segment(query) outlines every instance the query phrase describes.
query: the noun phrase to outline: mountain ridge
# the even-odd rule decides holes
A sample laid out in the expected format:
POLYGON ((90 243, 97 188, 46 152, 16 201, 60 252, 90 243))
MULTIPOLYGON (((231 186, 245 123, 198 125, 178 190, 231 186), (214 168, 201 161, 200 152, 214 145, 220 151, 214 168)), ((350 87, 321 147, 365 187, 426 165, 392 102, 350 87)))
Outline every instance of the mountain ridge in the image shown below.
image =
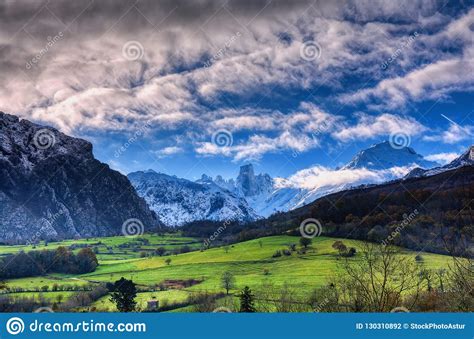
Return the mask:
POLYGON ((0 218, 1 222, 0 241, 7 243, 34 243, 40 240, 54 240, 98 236, 122 235, 124 226, 130 220, 139 220, 139 231, 158 229, 161 225, 153 212, 149 210, 144 200, 138 196, 126 177, 93 157, 91 142, 68 136, 51 127, 44 126, 1 112, 0 119, 0 218))

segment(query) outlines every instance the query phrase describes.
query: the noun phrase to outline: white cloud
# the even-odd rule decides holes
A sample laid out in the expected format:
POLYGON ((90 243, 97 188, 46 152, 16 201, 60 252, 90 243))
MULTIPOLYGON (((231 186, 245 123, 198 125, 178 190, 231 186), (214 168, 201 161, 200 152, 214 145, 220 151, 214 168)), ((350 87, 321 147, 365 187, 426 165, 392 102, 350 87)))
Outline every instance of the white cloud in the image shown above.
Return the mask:
POLYGON ((177 154, 184 152, 184 149, 180 147, 176 146, 169 146, 162 149, 158 150, 154 152, 158 157, 159 158, 164 158, 172 155, 177 154))
POLYGON ((463 126, 453 123, 451 123, 448 129, 444 131, 438 135, 429 135, 424 137, 423 140, 428 141, 441 141, 448 144, 454 144, 461 141, 468 140, 472 140, 474 137, 474 126, 469 125, 463 126))
POLYGON ((342 141, 346 141, 360 139, 369 139, 380 136, 386 136, 397 133, 402 133, 411 136, 419 134, 427 130, 427 128, 411 117, 404 117, 386 113, 376 116, 372 116, 362 113, 358 115, 358 120, 355 126, 348 126, 337 131, 331 134, 337 139, 342 141))
POLYGON ((443 153, 431 154, 427 156, 424 157, 426 160, 433 161, 443 164, 445 164, 449 163, 455 159, 460 156, 460 155, 456 153, 449 152, 447 153, 443 153))
MULTIPOLYGON (((474 91, 474 47, 472 37, 472 28, 474 24, 474 8, 465 15, 453 21, 441 31, 433 35, 421 35, 416 42, 431 52, 431 56, 426 54, 423 58, 432 58, 431 62, 418 67, 412 67, 408 73, 380 81, 375 87, 360 90, 354 93, 340 95, 340 100, 345 103, 370 103, 374 108, 381 107, 393 109, 405 106, 409 100, 418 101, 429 99, 435 100, 444 97, 451 92, 459 90, 474 91), (453 47, 460 44, 462 49, 460 54, 442 52, 450 43, 453 47), (371 104, 375 100, 378 104, 371 104)), ((416 66, 416 61, 419 56, 411 49, 404 51, 414 60, 410 63, 416 66)))
POLYGON ((239 144, 228 146, 217 146, 216 144, 209 142, 201 142, 196 144, 196 153, 206 156, 213 155, 220 155, 232 157, 234 161, 247 160, 257 160, 267 153, 275 153, 285 151, 304 152, 319 145, 319 141, 315 138, 310 137, 304 134, 302 135, 295 135, 289 131, 285 131, 273 138, 262 135, 251 135, 248 140, 239 144))
POLYGON ((335 170, 321 166, 316 166, 311 168, 298 171, 293 175, 287 179, 280 182, 280 187, 285 187, 300 188, 310 190, 336 188, 340 188, 348 186, 355 186, 367 183, 379 183, 406 175, 414 167, 395 167, 385 170, 353 169, 345 169, 335 170))

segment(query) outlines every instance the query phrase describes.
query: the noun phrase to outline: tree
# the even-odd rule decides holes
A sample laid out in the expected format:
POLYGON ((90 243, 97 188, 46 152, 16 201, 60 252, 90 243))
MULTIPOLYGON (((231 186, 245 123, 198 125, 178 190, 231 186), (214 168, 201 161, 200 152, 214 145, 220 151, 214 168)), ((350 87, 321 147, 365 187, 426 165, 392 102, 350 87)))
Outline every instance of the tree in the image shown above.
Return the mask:
POLYGON ((254 296, 248 286, 245 286, 240 295, 240 312, 253 313, 257 312, 256 311, 254 304, 254 296))
POLYGON ((111 295, 110 301, 116 304, 117 309, 121 312, 130 312, 135 310, 136 304, 135 297, 136 299, 137 291, 136 284, 132 280, 128 280, 122 277, 122 278, 114 283, 113 287, 113 291, 111 295))
POLYGON ((166 264, 169 265, 171 264, 172 260, 171 258, 167 258, 165 261, 166 264))
POLYGON ((300 240, 300 245, 304 247, 306 249, 310 244, 311 246, 312 240, 311 238, 301 237, 300 240))
POLYGON ((96 268, 98 265, 98 261, 96 255, 92 249, 87 247, 80 250, 76 257, 77 269, 78 267, 79 273, 86 273, 93 272, 96 268))
POLYGON ((235 284, 235 279, 234 275, 230 272, 226 271, 228 272, 224 272, 221 278, 221 282, 222 286, 226 291, 227 296, 228 295, 230 289, 234 288, 235 284))
POLYGON ((340 253, 338 254, 343 254, 347 251, 347 247, 346 246, 342 241, 338 240, 333 243, 332 247, 338 251, 340 253))
POLYGON ((158 256, 162 256, 166 253, 166 249, 163 247, 158 247, 155 251, 155 252, 158 256))
MULTIPOLYGON (((340 306, 347 311, 352 312, 390 312, 393 308, 403 305, 403 296, 410 292, 414 301, 418 300, 423 281, 420 272, 419 267, 411 257, 403 256, 400 249, 392 246, 382 246, 370 243, 366 243, 361 246, 360 260, 356 261, 346 258, 342 264, 342 271, 335 280, 334 284, 338 290, 340 306)), ((412 309, 413 305, 407 305, 408 309, 412 309)))

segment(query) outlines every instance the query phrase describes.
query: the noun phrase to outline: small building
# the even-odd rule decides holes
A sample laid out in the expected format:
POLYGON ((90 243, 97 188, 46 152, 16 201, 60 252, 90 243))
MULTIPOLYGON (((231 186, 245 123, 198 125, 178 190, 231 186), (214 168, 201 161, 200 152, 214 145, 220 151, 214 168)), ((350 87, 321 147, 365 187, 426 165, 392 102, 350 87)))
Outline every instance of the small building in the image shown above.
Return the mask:
POLYGON ((157 311, 159 307, 159 301, 154 299, 152 300, 148 300, 147 303, 147 311, 157 311))

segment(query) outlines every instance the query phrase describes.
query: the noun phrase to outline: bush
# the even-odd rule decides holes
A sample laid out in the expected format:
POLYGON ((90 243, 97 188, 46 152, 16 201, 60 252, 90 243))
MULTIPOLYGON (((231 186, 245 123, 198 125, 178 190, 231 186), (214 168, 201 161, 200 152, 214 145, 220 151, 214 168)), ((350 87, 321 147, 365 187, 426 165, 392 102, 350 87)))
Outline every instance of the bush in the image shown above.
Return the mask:
POLYGON ((278 250, 271 256, 274 258, 281 257, 282 255, 282 254, 280 250, 278 250))

